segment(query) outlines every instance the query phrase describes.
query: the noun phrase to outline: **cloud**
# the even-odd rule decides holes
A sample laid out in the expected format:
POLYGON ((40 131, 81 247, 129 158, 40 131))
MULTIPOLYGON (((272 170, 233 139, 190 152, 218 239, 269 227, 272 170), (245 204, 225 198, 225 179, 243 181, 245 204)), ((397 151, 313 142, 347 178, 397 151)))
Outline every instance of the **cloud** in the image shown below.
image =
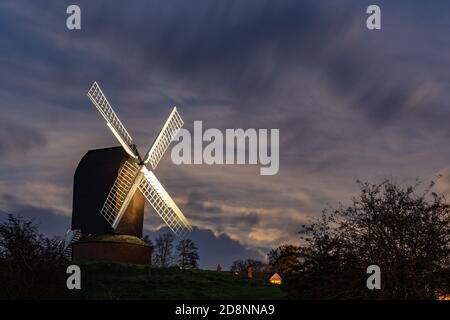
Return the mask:
POLYGON ((6 219, 7 215, 9 214, 29 220, 34 221, 32 222, 38 226, 38 232, 43 234, 47 237, 51 238, 55 236, 59 237, 63 237, 68 228, 70 228, 70 218, 65 216, 60 215, 54 212, 50 209, 40 208, 31 206, 23 205, 24 206, 17 207, 13 210, 7 211, 0 210, 0 221, 6 219))
POLYGON ((8 156, 22 156, 34 148, 44 147, 47 142, 46 137, 43 132, 33 127, 9 121, 3 118, 4 119, 0 119, 0 157, 2 158, 8 156))
POLYGON ((0 186, 0 197, 2 207, 7 210, 12 210, 29 206, 33 208, 39 208, 45 210, 49 210, 60 215, 71 216, 71 203, 67 203, 70 198, 71 194, 70 190, 68 188, 57 186, 56 183, 51 183, 40 181, 34 181, 32 182, 25 182, 22 184, 15 184, 11 186, 5 185, 0 186))
POLYGON ((244 227, 253 227, 257 226, 260 222, 260 218, 258 214, 255 212, 249 212, 251 213, 241 215, 237 220, 238 220, 237 223, 244 227))
POLYGON ((210 213, 220 213, 222 212, 221 207, 208 204, 205 203, 204 198, 201 193, 197 192, 191 192, 188 196, 187 202, 186 203, 186 207, 190 209, 192 211, 196 211, 210 213))
MULTIPOLYGON (((110 102, 140 148, 147 148, 160 128, 172 105, 177 105, 189 129, 193 120, 204 120, 204 128, 280 128, 280 172, 274 177, 260 177, 256 166, 174 166, 167 154, 157 169, 157 176, 193 224, 218 236, 223 233, 247 248, 269 247, 297 239, 296 231, 309 215, 318 215, 326 207, 350 200, 357 187, 355 180, 381 181, 390 176, 406 180, 430 176, 448 166, 450 153, 445 146, 450 135, 448 124, 450 77, 445 67, 449 61, 450 42, 440 37, 450 26, 444 15, 450 4, 441 3, 430 6, 416 1, 407 3, 382 1, 383 25, 381 32, 372 32, 365 29, 366 3, 359 1, 320 4, 316 1, 176 1, 169 4, 161 1, 134 1, 133 6, 120 2, 78 0, 82 13, 82 31, 72 33, 65 28, 65 4, 17 1, 0 4, 0 26, 4 33, 0 38, 0 82, 0 193, 14 196, 15 201, 7 197, 0 200, 8 209, 23 204, 69 217, 71 210, 73 173, 79 160, 88 149, 118 145, 84 94, 93 80, 99 81, 110 102)), ((147 224, 153 230, 160 225, 147 208, 147 224)))

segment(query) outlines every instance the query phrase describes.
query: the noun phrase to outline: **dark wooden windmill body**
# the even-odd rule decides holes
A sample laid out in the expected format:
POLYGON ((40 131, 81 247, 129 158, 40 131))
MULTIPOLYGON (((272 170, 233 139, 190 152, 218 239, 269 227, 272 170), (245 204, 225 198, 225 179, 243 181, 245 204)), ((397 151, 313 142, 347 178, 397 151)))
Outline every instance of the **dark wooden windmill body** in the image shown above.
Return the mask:
POLYGON ((74 177, 73 203, 72 226, 73 230, 79 229, 84 234, 95 234, 110 233, 132 235, 141 238, 142 236, 144 211, 144 198, 141 192, 135 192, 117 228, 115 230, 100 213, 108 194, 116 180, 120 169, 130 157, 121 146, 109 148, 92 150, 87 152, 80 162, 76 170, 74 177))

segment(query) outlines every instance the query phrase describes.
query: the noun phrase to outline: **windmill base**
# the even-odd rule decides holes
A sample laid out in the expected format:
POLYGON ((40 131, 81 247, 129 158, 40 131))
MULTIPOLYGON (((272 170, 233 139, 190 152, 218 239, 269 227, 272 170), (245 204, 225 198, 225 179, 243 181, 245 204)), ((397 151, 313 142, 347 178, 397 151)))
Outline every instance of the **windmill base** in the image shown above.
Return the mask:
POLYGON ((72 245, 72 256, 74 261, 103 261, 125 263, 151 265, 152 249, 147 243, 134 236, 111 234, 104 234, 102 235, 93 235, 85 237, 72 245))

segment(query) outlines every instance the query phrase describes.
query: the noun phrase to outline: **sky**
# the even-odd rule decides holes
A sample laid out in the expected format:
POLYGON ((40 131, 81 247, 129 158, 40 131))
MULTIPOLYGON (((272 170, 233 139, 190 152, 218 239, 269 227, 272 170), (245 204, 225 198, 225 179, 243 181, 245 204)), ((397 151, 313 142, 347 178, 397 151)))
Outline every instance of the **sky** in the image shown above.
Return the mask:
MULTIPOLYGON (((256 165, 173 165, 168 151, 156 170, 156 175, 194 226, 192 237, 199 248, 201 268, 213 268, 219 263, 227 269, 235 259, 246 258, 264 259, 268 250, 284 243, 298 244, 300 226, 327 209, 348 204, 358 191, 357 180, 376 183, 389 179, 401 184, 413 183, 418 179, 427 183, 440 174, 436 189, 447 195, 450 189, 449 100, 450 20, 449 1, 376 1, 381 9, 381 30, 371 31, 366 28, 366 8, 373 3, 365 0, 319 1, 256 1, 208 0, 180 1, 74 1, 1 1, 0 6, 0 217, 11 213, 34 219, 47 235, 62 235, 70 225, 73 175, 79 160, 89 150, 118 144, 85 94, 94 80, 99 83, 111 104, 141 150, 148 148, 173 106, 177 106, 187 129, 192 129, 194 120, 203 120, 203 128, 275 128, 280 130, 280 170, 275 176, 261 176, 256 165), (75 3, 81 7, 81 30, 71 31, 66 28, 66 7, 75 3)), ((145 232, 153 236, 167 230, 150 208, 146 207, 145 232)))

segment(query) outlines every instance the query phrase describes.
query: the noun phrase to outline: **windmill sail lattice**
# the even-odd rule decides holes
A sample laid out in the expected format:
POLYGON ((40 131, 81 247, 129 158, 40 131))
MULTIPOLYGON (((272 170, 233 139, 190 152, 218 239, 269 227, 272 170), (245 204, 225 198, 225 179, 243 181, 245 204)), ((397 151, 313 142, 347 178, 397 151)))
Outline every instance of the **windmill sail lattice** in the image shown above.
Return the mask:
POLYGON ((139 173, 139 167, 135 161, 129 160, 123 164, 120 170, 118 175, 107 197, 101 210, 101 213, 106 220, 112 225, 113 225, 116 219, 126 208, 130 199, 129 195, 132 188, 139 173))
POLYGON ((192 229, 184 215, 157 179, 153 172, 146 170, 139 186, 140 191, 170 229, 176 234, 182 237, 192 229))
POLYGON ((94 82, 87 94, 90 99, 107 122, 108 127, 109 127, 127 153, 134 158, 138 159, 138 153, 132 138, 123 125, 110 105, 99 86, 98 86, 97 82, 94 82))
POLYGON ((106 121, 108 126, 111 130, 130 157, 122 166, 101 210, 101 213, 108 223, 116 230, 135 192, 139 190, 168 227, 178 236, 183 237, 192 230, 186 218, 153 173, 146 168, 147 162, 155 169, 170 144, 184 123, 175 106, 163 127, 147 153, 145 159, 140 162, 140 157, 137 149, 131 137, 119 119, 96 82, 94 82, 87 94, 93 103, 106 121))
POLYGON ((144 161, 145 164, 150 163, 153 169, 157 169, 156 168, 159 162, 169 145, 180 129, 184 123, 177 111, 175 106, 172 112, 157 137, 147 154, 147 155, 144 161))

